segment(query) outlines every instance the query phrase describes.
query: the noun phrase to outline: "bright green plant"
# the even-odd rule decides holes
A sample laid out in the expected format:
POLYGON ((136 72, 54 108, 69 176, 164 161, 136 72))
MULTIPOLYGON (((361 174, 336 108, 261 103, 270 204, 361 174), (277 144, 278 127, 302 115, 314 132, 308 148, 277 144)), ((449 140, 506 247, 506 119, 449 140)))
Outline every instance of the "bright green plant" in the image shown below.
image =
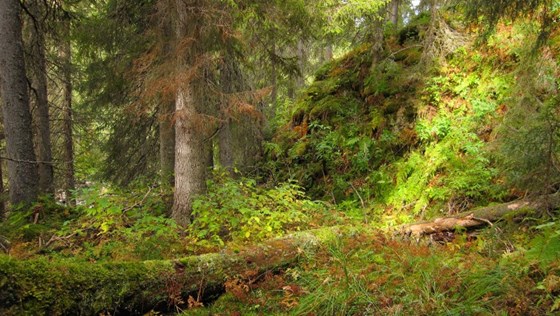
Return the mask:
POLYGON ((195 200, 193 204, 193 221, 189 228, 189 234, 196 243, 205 246, 223 246, 227 240, 243 241, 254 240, 260 240, 284 234, 290 230, 301 230, 313 213, 322 209, 323 205, 306 199, 301 187, 291 183, 285 183, 270 189, 259 187, 253 179, 237 179, 230 177, 225 170, 216 170, 211 180, 208 181, 208 193, 195 200))

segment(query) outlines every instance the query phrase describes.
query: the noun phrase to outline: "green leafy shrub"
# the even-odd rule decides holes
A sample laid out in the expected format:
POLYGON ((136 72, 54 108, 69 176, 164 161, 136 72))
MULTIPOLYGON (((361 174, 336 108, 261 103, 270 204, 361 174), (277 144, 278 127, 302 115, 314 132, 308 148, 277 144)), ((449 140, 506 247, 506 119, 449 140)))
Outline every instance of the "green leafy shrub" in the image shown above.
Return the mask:
POLYGON ((248 241, 256 241, 284 234, 290 230, 299 230, 304 228, 313 213, 323 209, 323 205, 306 199, 302 189, 295 184, 287 183, 268 189, 257 186, 255 180, 243 178, 234 180, 225 170, 216 170, 211 180, 208 181, 208 193, 196 199, 193 204, 193 221, 188 230, 195 243, 200 245, 223 246, 227 240, 248 241))

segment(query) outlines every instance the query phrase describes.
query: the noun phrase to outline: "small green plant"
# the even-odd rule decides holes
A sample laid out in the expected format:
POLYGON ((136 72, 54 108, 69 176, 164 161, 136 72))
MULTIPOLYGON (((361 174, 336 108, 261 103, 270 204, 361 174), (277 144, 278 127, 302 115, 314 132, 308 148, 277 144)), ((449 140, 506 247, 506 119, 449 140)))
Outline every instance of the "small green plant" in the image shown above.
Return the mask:
POLYGON ((313 213, 323 208, 323 204, 317 203, 307 200, 301 188, 293 183, 285 183, 270 189, 259 187, 254 180, 245 178, 233 179, 225 170, 216 170, 212 179, 208 181, 208 194, 200 197, 193 202, 193 222, 189 229, 189 235, 198 243, 202 245, 223 246, 227 240, 247 241, 261 240, 283 234, 290 230, 301 230, 313 213))

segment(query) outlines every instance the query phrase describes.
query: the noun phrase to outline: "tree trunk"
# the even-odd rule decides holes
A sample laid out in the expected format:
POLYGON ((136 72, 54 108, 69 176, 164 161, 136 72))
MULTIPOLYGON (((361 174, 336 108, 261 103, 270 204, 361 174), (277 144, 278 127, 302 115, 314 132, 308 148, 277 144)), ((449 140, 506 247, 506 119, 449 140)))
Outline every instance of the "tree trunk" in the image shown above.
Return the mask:
MULTIPOLYGON (((173 123, 173 115, 175 111, 175 100, 171 98, 167 95, 163 95, 159 108, 159 144, 160 172, 163 183, 174 184, 175 153, 175 129, 173 123)), ((166 19, 163 26, 163 35, 165 43, 164 48, 164 54, 168 56, 172 56, 172 42, 175 34, 170 21, 166 19)))
POLYGON ((219 152, 220 164, 231 172, 235 168, 245 173, 250 172, 261 155, 262 129, 261 119, 262 113, 255 105, 251 109, 246 105, 256 103, 247 96, 242 96, 242 92, 248 90, 248 88, 244 81, 241 71, 232 51, 227 51, 222 64, 220 83, 222 87, 223 96, 220 103, 221 107, 222 126, 219 133, 219 152))
POLYGON ((164 183, 174 184, 174 178, 173 174, 175 166, 175 128, 173 125, 173 114, 175 110, 175 101, 164 100, 160 106, 159 130, 160 156, 160 172, 164 183))
POLYGON ((386 6, 384 5, 378 10, 378 16, 374 18, 373 27, 372 50, 372 67, 374 67, 381 61, 384 48, 384 25, 385 21, 384 19, 386 11, 386 6))
POLYGON ((13 204, 33 202, 37 197, 38 185, 37 181, 38 175, 32 139, 32 122, 30 110, 23 49, 21 24, 19 15, 20 3, 16 0, 1 0, 0 5, 0 53, 0 86, 3 99, 3 116, 7 147, 10 200, 13 204))
POLYGON ((400 230, 401 234, 419 237, 425 235, 447 231, 455 230, 457 227, 470 228, 481 226, 497 221, 511 214, 515 214, 519 215, 524 212, 535 211, 542 212, 560 207, 560 194, 555 194, 528 199, 520 200, 502 204, 488 206, 461 213, 450 217, 437 218, 431 221, 412 224, 404 226, 400 230))
POLYGON ((220 72, 220 83, 222 91, 222 95, 220 103, 220 115, 222 123, 218 136, 219 158, 219 164, 233 175, 234 163, 232 124, 233 106, 235 102, 233 94, 237 89, 235 87, 235 80, 241 80, 241 78, 236 78, 235 68, 235 62, 231 53, 227 52, 222 61, 220 72))
POLYGON ((251 271, 257 272, 256 277, 267 271, 271 271, 296 265, 302 255, 315 253, 323 246, 333 242, 343 233, 337 228, 325 228, 317 230, 295 233, 285 237, 267 241, 260 245, 245 248, 238 251, 226 250, 219 253, 213 253, 171 260, 155 260, 140 262, 77 263, 72 261, 22 260, 14 260, 6 256, 0 257, 0 315, 15 315, 28 314, 31 309, 39 314, 62 315, 72 314, 99 315, 107 311, 113 311, 117 314, 142 315, 151 311, 164 311, 178 307, 187 308, 187 298, 191 295, 195 298, 202 293, 206 296, 223 293, 224 283, 229 279, 251 271))
POLYGON ((296 85, 295 86, 296 90, 299 90, 303 88, 305 84, 305 63, 306 65, 305 46, 303 40, 299 39, 298 41, 297 48, 297 50, 298 71, 299 71, 296 81, 296 85))
POLYGON ((29 38, 28 46, 30 50, 30 63, 28 66, 28 71, 30 75, 31 87, 31 98, 30 98, 34 131, 34 137, 35 151, 38 162, 39 184, 39 193, 53 195, 54 193, 54 176, 52 160, 49 108, 47 88, 46 60, 45 55, 45 38, 44 29, 41 21, 44 21, 44 10, 37 1, 29 1, 29 13, 33 16, 28 16, 27 23, 27 31, 29 38))
POLYGON ((391 1, 390 20, 393 25, 395 29, 398 29, 399 17, 399 10, 400 0, 393 0, 391 1))
POLYGON ((59 54, 62 65, 62 87, 63 91, 62 112, 62 132, 63 142, 62 157, 64 165, 63 178, 63 189, 66 201, 68 205, 75 206, 75 201, 72 195, 75 188, 74 155, 73 136, 72 90, 73 92, 72 79, 72 68, 71 43, 69 37, 68 31, 70 24, 65 20, 63 26, 65 34, 60 47, 59 54))
POLYGON ((200 12, 202 6, 200 1, 193 1, 188 4, 183 0, 176 0, 178 16, 177 31, 178 43, 185 39, 195 40, 186 51, 184 58, 180 58, 178 65, 179 69, 184 69, 187 77, 178 89, 176 100, 175 125, 175 181, 174 202, 172 212, 172 217, 180 226, 187 226, 191 222, 192 202, 196 196, 205 192, 206 188, 207 170, 212 164, 212 149, 210 137, 213 129, 204 112, 206 104, 205 91, 204 87, 206 83, 201 62, 203 52, 201 30, 203 26, 203 16, 200 12))
POLYGON ((4 192, 3 173, 3 169, 2 162, 0 159, 0 222, 6 219, 6 213, 4 196, 4 192))
POLYGON ((329 42, 327 42, 325 48, 324 57, 327 62, 330 62, 333 58, 333 45, 329 42))

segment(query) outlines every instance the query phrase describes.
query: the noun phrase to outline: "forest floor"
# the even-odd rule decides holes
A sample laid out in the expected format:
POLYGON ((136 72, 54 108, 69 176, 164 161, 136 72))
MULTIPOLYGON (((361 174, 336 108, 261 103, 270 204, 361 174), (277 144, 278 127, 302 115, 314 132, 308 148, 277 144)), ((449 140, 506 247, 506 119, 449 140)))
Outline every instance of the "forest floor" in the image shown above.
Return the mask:
MULTIPOLYGON (((42 213, 34 223, 17 226, 15 218, 3 224, 3 238, 11 240, 9 253, 0 256, 0 311, 12 316, 22 312, 111 315, 134 314, 160 315, 169 313, 187 315, 537 315, 556 314, 560 309, 560 251, 560 231, 557 223, 536 213, 524 217, 522 222, 509 218, 478 230, 459 229, 418 239, 395 234, 395 226, 391 224, 391 217, 386 217, 386 222, 372 221, 371 210, 357 208, 350 211, 327 208, 307 219, 307 224, 291 228, 303 234, 315 227, 312 239, 290 239, 290 229, 285 231, 288 237, 236 238, 224 241, 223 245, 196 243, 192 230, 188 236, 164 231, 169 224, 164 216, 149 218, 151 233, 125 229, 139 226, 141 215, 132 222, 133 214, 124 223, 116 223, 112 213, 134 212, 125 205, 106 204, 99 195, 94 202, 109 212, 92 216, 81 206, 81 216, 72 215, 72 209, 57 207, 56 213, 42 213)), ((122 198, 110 193, 111 200, 122 198)), ((139 194, 137 198, 146 200, 145 195, 139 194)))

